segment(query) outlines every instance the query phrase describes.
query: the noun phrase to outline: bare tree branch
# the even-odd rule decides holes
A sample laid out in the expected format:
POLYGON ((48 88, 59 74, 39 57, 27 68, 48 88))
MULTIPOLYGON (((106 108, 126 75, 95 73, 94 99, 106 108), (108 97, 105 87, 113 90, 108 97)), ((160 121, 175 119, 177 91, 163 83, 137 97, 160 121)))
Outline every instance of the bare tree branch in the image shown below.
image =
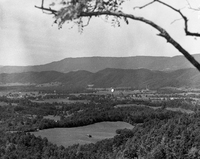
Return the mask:
POLYGON ((132 9, 142 9, 150 5, 156 1, 156 0, 153 1, 148 3, 142 6, 137 6, 132 9))
POLYGON ((171 22, 171 24, 175 23, 177 21, 182 20, 182 18, 178 18, 180 19, 175 19, 175 20, 171 22))
POLYGON ((189 9, 191 9, 195 11, 200 11, 200 9, 199 8, 195 8, 191 7, 191 6, 188 0, 186 0, 187 3, 189 7, 189 9))
POLYGON ((181 10, 175 8, 159 0, 157 0, 157 2, 163 4, 163 5, 168 7, 176 12, 183 18, 185 27, 184 29, 187 36, 193 36, 200 37, 200 33, 194 33, 189 31, 188 28, 188 19, 181 11, 181 10))
POLYGON ((47 11, 51 13, 46 13, 47 14, 54 14, 56 16, 58 11, 54 10, 49 7, 50 8, 45 8, 44 5, 44 0, 42 0, 41 7, 35 6, 37 8, 42 10, 44 14, 45 12, 44 11, 47 11))
MULTIPOLYGON (((155 0, 143 6, 139 7, 136 7, 140 9, 141 9, 147 6, 150 6, 148 5, 155 3, 153 2, 157 2, 171 9, 176 12, 181 16, 184 21, 184 26, 185 26, 184 30, 187 36, 193 36, 200 37, 200 33, 197 33, 189 31, 188 26, 188 18, 182 13, 180 9, 177 9, 166 3, 159 0, 155 0)), ((189 3, 188 0, 187 2, 189 3)))
POLYGON ((92 17, 89 17, 89 18, 86 24, 82 26, 84 27, 88 26, 92 17))

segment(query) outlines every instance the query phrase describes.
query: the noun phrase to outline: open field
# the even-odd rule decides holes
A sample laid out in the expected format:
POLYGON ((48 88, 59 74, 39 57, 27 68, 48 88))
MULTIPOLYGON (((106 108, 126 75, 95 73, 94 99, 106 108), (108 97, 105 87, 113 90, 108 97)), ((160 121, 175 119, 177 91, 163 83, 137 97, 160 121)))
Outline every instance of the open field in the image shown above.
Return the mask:
POLYGON ((169 108, 165 108, 168 110, 175 111, 180 111, 180 112, 189 114, 194 113, 194 111, 181 108, 173 108, 167 107, 169 108))
POLYGON ((79 143, 80 144, 94 143, 101 140, 114 137, 116 135, 115 131, 118 129, 122 129, 126 128, 131 129, 133 128, 133 126, 125 122, 100 122, 102 123, 98 123, 86 126, 73 128, 57 128, 51 129, 41 130, 37 132, 33 132, 34 135, 36 136, 47 137, 49 141, 53 143, 58 145, 58 146, 62 145, 66 147, 71 145, 79 143), (91 139, 87 134, 88 134, 92 135, 91 139))
POLYGON ((4 91, 0 91, 0 96, 5 96, 10 93, 14 94, 17 93, 24 96, 25 95, 34 95, 32 94, 37 95, 38 95, 38 91, 25 91, 11 90, 6 90, 4 91))
POLYGON ((48 119, 56 121, 60 120, 60 116, 48 115, 49 116, 44 116, 44 119, 48 119))
POLYGON ((141 105, 135 104, 119 104, 113 107, 117 108, 130 107, 145 107, 146 105, 139 104, 141 105))
POLYGON ((53 98, 49 99, 45 99, 41 101, 39 100, 31 100, 32 102, 41 103, 51 103, 51 104, 55 102, 60 103, 65 103, 69 104, 74 103, 88 103, 88 101, 86 100, 76 100, 62 99, 61 98, 57 99, 51 99, 53 98))
MULTIPOLYGON (((144 105, 130 104, 121 104, 114 106, 115 108, 126 107, 146 107, 154 109, 158 109, 162 107, 161 106, 155 107, 144 105)), ((175 108, 167 107, 166 110, 175 111, 179 111, 180 112, 189 114, 194 113, 194 111, 186 109, 180 108, 181 107, 175 108)))
POLYGON ((0 96, 4 96, 8 94, 10 92, 8 91, 0 91, 0 96))
POLYGON ((114 106, 114 108, 118 108, 129 107, 146 107, 154 109, 158 109, 162 107, 160 106, 155 107, 141 104, 117 104, 119 105, 114 106))
POLYGON ((9 104, 5 102, 0 102, 0 106, 8 106, 9 104))

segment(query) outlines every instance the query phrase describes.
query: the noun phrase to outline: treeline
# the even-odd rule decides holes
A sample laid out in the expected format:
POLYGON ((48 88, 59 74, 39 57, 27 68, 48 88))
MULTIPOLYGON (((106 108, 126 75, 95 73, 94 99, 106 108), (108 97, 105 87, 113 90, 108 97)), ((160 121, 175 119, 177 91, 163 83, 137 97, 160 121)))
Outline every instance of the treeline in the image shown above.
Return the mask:
POLYGON ((98 106, 100 107, 95 106, 97 107, 92 107, 87 109, 81 110, 68 117, 62 117, 60 121, 56 121, 44 119, 40 123, 39 129, 45 129, 59 127, 74 127, 83 126, 105 121, 124 121, 129 123, 132 124, 142 123, 149 120, 156 119, 162 120, 172 118, 177 115, 180 115, 181 113, 169 111, 161 109, 154 110, 150 108, 146 107, 135 107, 119 108, 115 108, 108 106, 98 106))
POLYGON ((34 131, 38 129, 45 129, 57 127, 74 127, 88 125, 104 121, 123 121, 127 122, 131 124, 139 123, 143 123, 145 120, 149 120, 157 118, 161 120, 170 118, 180 113, 175 112, 171 112, 163 109, 159 109, 155 110, 144 106, 139 105, 145 103, 141 101, 134 102, 139 106, 127 107, 120 107, 116 108, 115 105, 119 104, 128 103, 123 101, 112 101, 105 103, 100 104, 92 102, 86 104, 82 103, 67 104, 61 103, 60 104, 56 103, 34 103, 30 101, 25 100, 17 106, 11 107, 13 106, 2 107, 3 110, 1 114, 3 119, 7 113, 7 118, 12 117, 12 120, 9 120, 8 123, 7 130, 26 131, 34 131), (61 120, 57 121, 48 119, 43 119, 43 117, 49 115, 61 116, 61 120))
MULTIPOLYGON (((4 121, 8 118, 6 130, 25 131, 34 131, 38 129, 45 129, 57 127, 73 127, 82 126, 104 121, 124 121, 133 124, 138 123, 142 123, 146 120, 150 120, 156 118, 161 119, 161 120, 170 118, 179 113, 177 113, 164 110, 165 107, 194 107, 187 103, 183 104, 183 101, 177 100, 169 101, 166 103, 159 104, 157 103, 153 104, 147 101, 130 100, 120 101, 112 100, 108 100, 108 99, 103 102, 99 102, 104 100, 106 96, 98 97, 94 96, 93 98, 91 95, 90 99, 92 98, 95 100, 87 104, 81 103, 74 103, 70 104, 60 103, 34 103, 29 100, 25 99, 20 99, 16 100, 18 104, 17 106, 12 106, 0 107, 2 110, 0 113, 0 119, 4 121), (61 121, 56 121, 48 119, 43 119, 43 117, 48 115, 61 116, 61 121), (132 104, 137 105, 130 107, 114 107, 119 104, 132 104), (154 110, 148 107, 161 107, 160 109, 154 110), (32 116, 38 116, 36 117, 32 116)), ((2 98, 6 100, 8 99, 2 98)))

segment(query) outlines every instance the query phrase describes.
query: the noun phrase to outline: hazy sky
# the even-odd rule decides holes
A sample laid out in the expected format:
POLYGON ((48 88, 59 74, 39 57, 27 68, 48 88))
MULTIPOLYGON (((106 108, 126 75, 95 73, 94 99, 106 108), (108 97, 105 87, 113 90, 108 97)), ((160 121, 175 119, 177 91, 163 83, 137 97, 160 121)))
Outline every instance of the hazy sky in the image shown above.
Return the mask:
MULTIPOLYGON (((56 25, 52 25, 54 20, 51 15, 43 14, 41 10, 36 9, 33 5, 40 5, 41 0, 0 0, 0 58, 0 65, 28 65, 43 64, 69 57, 100 56, 133 56, 140 55, 163 56, 169 56, 182 55, 162 38, 157 36, 156 37, 157 31, 144 23, 133 21, 131 20, 129 26, 122 22, 121 27, 113 27, 102 19, 100 18, 92 20, 90 25, 84 29, 82 34, 79 33, 76 26, 72 29, 70 29, 71 25, 64 25, 60 31, 56 25)), ((188 50, 191 54, 200 53, 200 40, 184 36, 182 21, 181 20, 171 24, 171 22, 180 17, 168 9, 157 4, 155 4, 141 11, 133 11, 133 10, 131 5, 127 5, 125 11, 137 15, 143 16, 154 21, 159 24, 171 33, 172 37, 174 38, 188 50)), ((185 7, 187 8, 183 9, 184 13, 190 16, 190 28, 195 31, 200 27, 200 12, 188 11, 186 1, 182 0, 164 0, 167 2, 172 3, 179 8, 185 7)), ((197 0, 191 0, 191 5, 199 8, 197 0)), ((147 0, 139 0, 140 4, 147 2, 147 0)), ((138 0, 132 0, 132 4, 137 4, 138 0)))

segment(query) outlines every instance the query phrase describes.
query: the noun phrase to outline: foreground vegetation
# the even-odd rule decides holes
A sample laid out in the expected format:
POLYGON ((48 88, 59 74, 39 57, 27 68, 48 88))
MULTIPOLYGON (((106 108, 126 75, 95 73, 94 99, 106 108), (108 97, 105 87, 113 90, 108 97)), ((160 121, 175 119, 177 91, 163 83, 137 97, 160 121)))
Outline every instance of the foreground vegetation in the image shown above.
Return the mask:
POLYGON ((165 119, 161 120, 157 119, 153 119, 146 121, 142 124, 138 125, 132 130, 125 129, 116 131, 118 135, 111 139, 103 140, 94 144, 83 145, 81 146, 77 144, 66 148, 52 144, 45 138, 36 137, 28 133, 24 133, 20 132, 12 134, 8 133, 7 134, 2 132, 0 139, 1 140, 0 155, 1 158, 17 158, 21 159, 25 158, 34 159, 45 158, 58 159, 67 158, 76 159, 84 158, 82 159, 95 158, 109 159, 112 158, 125 158, 129 159, 136 158, 161 159, 168 158, 199 158, 200 152, 200 140, 199 131, 200 114, 196 114, 188 115, 182 114, 184 115, 178 115, 170 119, 165 119))
POLYGON ((153 103, 145 101, 125 100, 124 101, 113 99, 113 96, 88 96, 87 100, 91 102, 85 103, 35 103, 28 99, 8 99, 4 97, 1 97, 1 101, 8 104, 0 106, 0 158, 5 159, 62 159, 66 158, 73 159, 96 159, 122 159, 120 158, 129 159, 137 158, 152 159, 163 159, 184 158, 182 159, 196 158, 200 158, 200 143, 199 128, 200 114, 194 106, 184 101, 172 101, 160 103, 153 103), (32 131, 37 131, 38 129, 61 128, 77 127, 97 123, 104 121, 123 121, 134 125, 133 130, 124 129, 115 131, 117 135, 113 138, 100 141, 91 144, 83 145, 76 144, 68 147, 58 146, 49 142, 47 138, 37 137, 30 133, 32 131), (191 114, 186 114, 179 112, 166 110, 167 107, 176 108, 174 107, 186 108, 192 110, 196 110, 191 114), (123 105, 121 104, 134 105, 129 107, 115 107, 118 105, 123 105), (50 118, 45 118, 49 115, 59 117, 54 120, 50 118), (159 109, 153 109, 150 107, 157 108, 159 109))

